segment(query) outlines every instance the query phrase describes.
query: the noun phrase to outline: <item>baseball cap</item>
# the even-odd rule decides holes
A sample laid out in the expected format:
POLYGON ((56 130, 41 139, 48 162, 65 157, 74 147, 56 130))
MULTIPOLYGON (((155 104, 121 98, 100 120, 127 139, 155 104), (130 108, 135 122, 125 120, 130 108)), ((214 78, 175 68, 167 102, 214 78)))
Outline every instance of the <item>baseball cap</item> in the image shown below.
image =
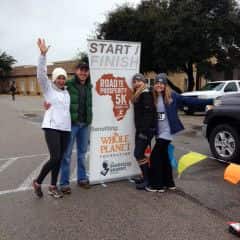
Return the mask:
POLYGON ((135 74, 132 78, 132 80, 143 81, 145 84, 146 82, 146 80, 143 74, 139 73, 135 74))
POLYGON ((155 78, 155 83, 159 83, 158 82, 166 85, 167 83, 167 75, 165 73, 162 73, 158 74, 155 78))
POLYGON ((86 63, 79 63, 76 67, 76 69, 85 69, 89 70, 89 65, 86 63))

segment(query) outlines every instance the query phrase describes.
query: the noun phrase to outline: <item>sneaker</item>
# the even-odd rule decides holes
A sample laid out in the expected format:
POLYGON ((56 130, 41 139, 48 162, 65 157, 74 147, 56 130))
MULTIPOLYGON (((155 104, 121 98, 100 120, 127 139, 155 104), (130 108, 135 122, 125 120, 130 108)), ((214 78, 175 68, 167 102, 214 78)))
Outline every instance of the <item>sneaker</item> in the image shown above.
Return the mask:
POLYGON ((60 189, 60 191, 64 194, 68 195, 71 194, 71 187, 67 186, 61 186, 60 189))
POLYGON ((43 197, 43 193, 41 187, 41 185, 36 182, 38 181, 34 180, 33 181, 32 185, 35 193, 39 198, 43 197))
POLYGON ((135 183, 136 184, 144 183, 142 182, 144 181, 143 178, 132 178, 132 179, 135 183))
POLYGON ((90 189, 91 187, 88 180, 81 180, 83 181, 78 181, 78 186, 84 189, 90 189))
POLYGON ((145 188, 149 185, 147 183, 143 181, 143 182, 136 184, 136 189, 139 190, 145 190, 145 188))
POLYGON ((167 186, 168 191, 169 190, 173 190, 172 191, 176 190, 176 186, 174 185, 169 185, 171 186, 167 186))
POLYGON ((158 189, 154 188, 150 186, 146 186, 148 187, 145 187, 145 190, 149 192, 158 192, 158 189))
POLYGON ((48 190, 48 194, 53 197, 57 199, 64 197, 63 196, 62 192, 58 190, 59 189, 55 186, 49 186, 48 190))
POLYGON ((164 193, 165 191, 165 189, 163 188, 161 188, 159 189, 158 190, 159 193, 164 193))
POLYGON ((236 222, 230 222, 228 223, 229 225, 229 232, 239 237, 240 237, 240 223, 236 222))

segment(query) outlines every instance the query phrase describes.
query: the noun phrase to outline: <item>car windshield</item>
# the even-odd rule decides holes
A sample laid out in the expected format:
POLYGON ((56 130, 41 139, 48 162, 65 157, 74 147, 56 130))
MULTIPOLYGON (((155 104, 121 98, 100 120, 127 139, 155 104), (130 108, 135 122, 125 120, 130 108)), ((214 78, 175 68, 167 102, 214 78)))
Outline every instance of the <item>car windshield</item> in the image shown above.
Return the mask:
POLYGON ((220 82, 211 82, 213 83, 209 83, 204 86, 204 87, 199 90, 204 91, 212 91, 210 90, 220 91, 223 87, 225 84, 226 83, 220 82))

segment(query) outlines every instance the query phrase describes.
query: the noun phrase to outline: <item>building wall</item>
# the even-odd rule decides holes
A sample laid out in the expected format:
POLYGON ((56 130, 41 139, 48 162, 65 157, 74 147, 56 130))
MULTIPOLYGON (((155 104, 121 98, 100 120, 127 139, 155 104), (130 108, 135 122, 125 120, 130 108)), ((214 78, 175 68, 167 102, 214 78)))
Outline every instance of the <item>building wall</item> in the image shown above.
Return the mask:
MULTIPOLYGON (((42 92, 40 87, 37 81, 36 76, 15 76, 17 77, 12 77, 11 76, 10 81, 15 81, 17 90, 17 93, 21 95, 28 95, 32 96, 37 95, 42 95, 42 92)), ((170 73, 168 76, 172 83, 173 83, 179 88, 183 91, 186 91, 187 87, 187 75, 184 73, 170 73)), ((153 85, 153 81, 156 75, 156 73, 152 72, 144 74, 148 80, 149 78, 149 84, 150 86, 150 81, 153 85)), ((70 79, 73 75, 74 74, 68 74, 68 78, 70 79)), ((203 79, 202 84, 202 86, 205 82, 203 79)))
MULTIPOLYGON (((21 95, 41 95, 42 93, 41 89, 37 81, 36 74, 36 70, 37 72, 36 66, 18 66, 13 69, 9 78, 9 84, 14 81, 16 83, 17 93, 21 95)), ((77 61, 62 61, 60 62, 56 62, 52 65, 47 66, 48 73, 48 77, 51 78, 51 74, 54 68, 59 67, 63 67, 67 72, 69 80, 74 74, 74 70, 77 63, 77 61)))
MULTIPOLYGON (((13 69, 10 76, 10 82, 15 80, 16 84, 17 92, 24 95, 37 95, 41 94, 41 90, 36 78, 36 66, 18 66, 13 69)), ((54 68, 59 67, 63 67, 67 71, 69 80, 74 74, 75 67, 78 62, 79 61, 72 60, 68 61, 61 61, 55 62, 47 67, 49 79, 51 76, 51 74, 54 68)), ((168 76, 171 82, 183 91, 186 91, 188 86, 187 75, 184 73, 169 73, 168 76)), ((211 81, 226 80, 224 72, 219 72, 213 69, 211 72, 211 81)), ((148 72, 144 75, 149 81, 149 85, 152 84, 156 74, 155 72, 148 72)), ((233 79, 240 79, 240 68, 236 68, 233 72, 233 79)), ((206 79, 202 78, 201 77, 200 86, 201 87, 206 84, 206 79)), ((213 64, 216 64, 217 62, 215 58, 212 58, 211 60, 213 64)), ((194 76, 196 80, 196 69, 194 66, 194 76)), ((196 83, 195 86, 196 89, 196 83)))
MULTIPOLYGON (((38 95, 42 95, 41 87, 40 86, 37 80, 36 76, 27 76, 23 77, 20 76, 16 77, 12 77, 11 76, 10 81, 14 81, 16 83, 17 93, 21 95, 28 95, 33 96, 38 95)), ((68 74, 69 79, 74 75, 72 74, 68 74)))
MULTIPOLYGON (((36 76, 36 66, 20 66, 15 68, 14 68, 12 72, 10 77, 10 81, 15 81, 16 83, 17 92, 22 95, 38 95, 42 94, 41 89, 37 81, 36 76)), ((51 77, 51 73, 55 67, 62 67, 67 71, 69 80, 74 74, 74 70, 77 62, 75 61, 61 61, 48 66, 48 74, 49 78, 51 77)), ((169 75, 168 76, 172 83, 182 90, 182 91, 186 91, 188 86, 187 85, 187 75, 184 73, 169 73, 169 75)), ((149 73, 145 73, 145 77, 150 80, 149 81, 149 85, 152 84, 156 74, 155 72, 147 72, 149 73)), ((201 79, 201 86, 205 85, 206 80, 205 79, 201 79)), ((194 73, 194 77, 196 78, 196 70, 194 73)), ((216 76, 221 73, 215 73, 215 77, 216 76)), ((240 74, 238 71, 235 75, 240 74)))
MULTIPOLYGON (((169 76, 168 77, 171 82, 183 91, 187 88, 186 82, 185 80, 187 77, 188 76, 184 73, 171 73, 167 75, 169 76)), ((147 72, 146 74, 145 72, 145 77, 149 80, 149 84, 152 85, 155 78, 156 74, 155 72, 147 72)))
POLYGON ((230 78, 225 75, 227 75, 224 71, 218 72, 220 71, 212 70, 211 73, 211 80, 214 81, 230 80, 240 80, 240 69, 238 68, 236 68, 233 70, 232 77, 230 78))
MULTIPOLYGON (((183 92, 187 90, 188 86, 188 83, 187 78, 188 78, 186 73, 169 73, 168 76, 169 80, 177 87, 183 91, 183 92)), ((149 85, 152 85, 156 74, 155 72, 147 72, 149 73, 145 73, 145 77, 149 80, 149 85)), ((201 87, 205 85, 206 83, 206 79, 202 78, 201 79, 200 83, 201 87)), ((194 72, 194 77, 196 80, 196 72, 194 72)), ((195 85, 195 90, 196 88, 196 83, 195 85)))
POLYGON ((235 80, 239 80, 240 78, 240 69, 239 68, 235 68, 237 69, 234 69, 233 74, 233 79, 235 80))
POLYGON ((29 76, 25 77, 18 77, 11 79, 15 81, 17 90, 18 93, 24 95, 39 95, 41 91, 40 90, 39 83, 38 85, 37 80, 35 76, 29 76))

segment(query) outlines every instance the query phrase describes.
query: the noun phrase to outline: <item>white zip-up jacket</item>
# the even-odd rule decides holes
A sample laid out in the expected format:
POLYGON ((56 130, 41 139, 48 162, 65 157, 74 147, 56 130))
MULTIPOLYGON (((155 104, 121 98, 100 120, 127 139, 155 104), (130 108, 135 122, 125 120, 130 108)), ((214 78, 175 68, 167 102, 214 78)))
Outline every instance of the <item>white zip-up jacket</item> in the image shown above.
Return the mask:
POLYGON ((45 100, 46 101, 51 104, 51 106, 45 113, 44 118, 42 124, 42 128, 47 128, 59 130, 64 131, 71 131, 71 127, 70 104, 70 96, 67 90, 66 89, 62 90, 57 87, 53 82, 49 80, 47 75, 46 56, 41 55, 39 59, 39 61, 37 71, 37 78, 40 85, 42 89, 45 100))

